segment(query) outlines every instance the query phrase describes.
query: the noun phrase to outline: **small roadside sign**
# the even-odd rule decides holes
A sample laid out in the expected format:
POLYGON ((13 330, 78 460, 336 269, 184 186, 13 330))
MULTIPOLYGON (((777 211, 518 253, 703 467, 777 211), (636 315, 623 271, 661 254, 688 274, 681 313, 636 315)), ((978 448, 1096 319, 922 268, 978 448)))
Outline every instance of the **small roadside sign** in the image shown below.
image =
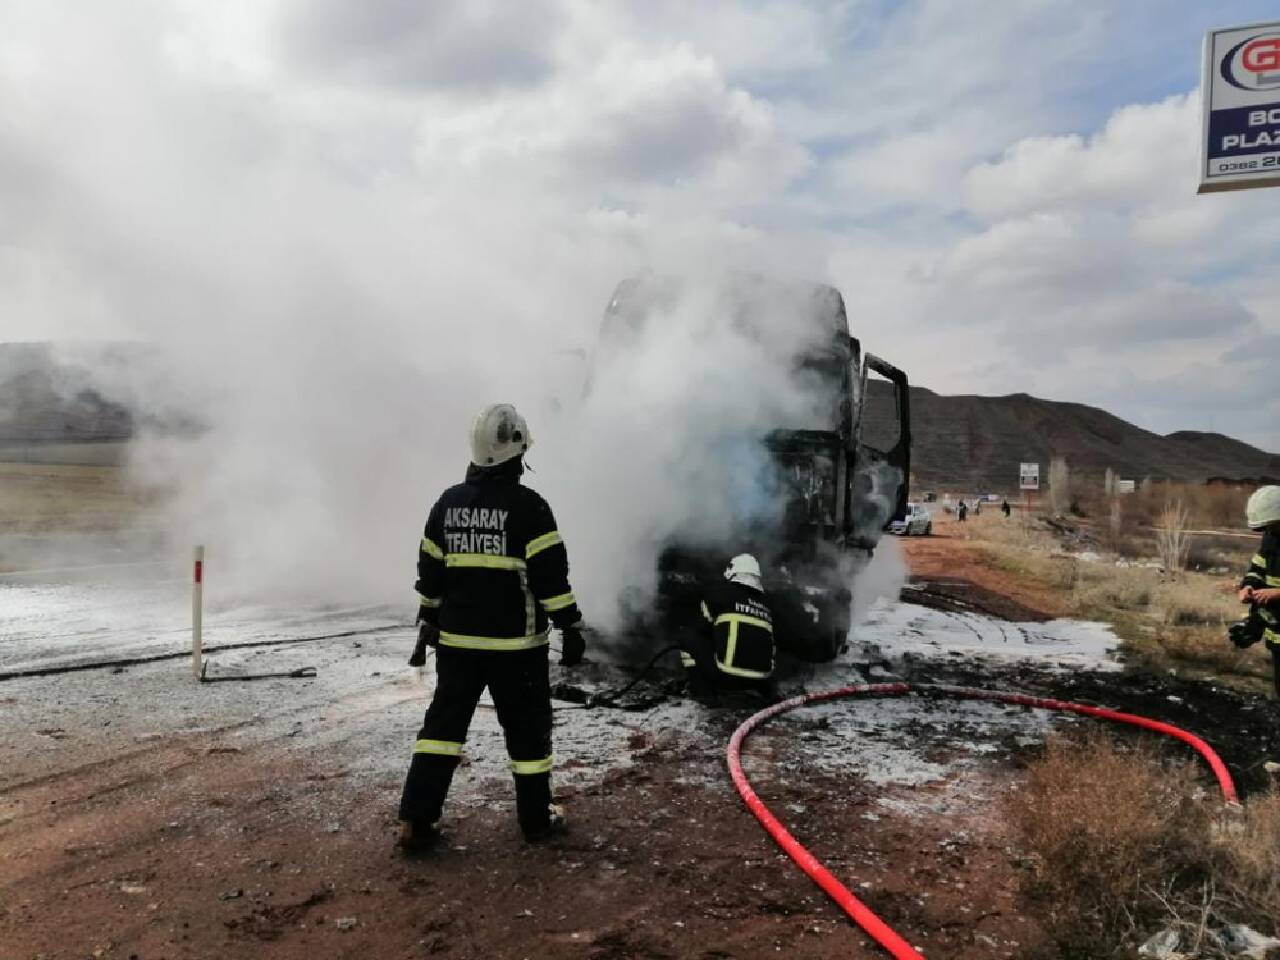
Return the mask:
POLYGON ((1202 68, 1202 124, 1198 193, 1280 185, 1280 21, 1210 31, 1205 38, 1202 68))
POLYGON ((1022 490, 1032 491, 1039 490, 1040 486, 1039 475, 1039 462, 1024 462, 1020 464, 1019 475, 1019 488, 1022 490))

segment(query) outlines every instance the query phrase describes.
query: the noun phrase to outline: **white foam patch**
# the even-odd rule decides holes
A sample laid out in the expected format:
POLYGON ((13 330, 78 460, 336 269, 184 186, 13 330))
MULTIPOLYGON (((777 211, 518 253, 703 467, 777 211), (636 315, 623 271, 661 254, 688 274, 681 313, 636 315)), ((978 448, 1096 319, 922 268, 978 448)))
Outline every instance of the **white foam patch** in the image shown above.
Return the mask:
POLYGON ((1017 623, 1004 621, 979 614, 943 611, 906 603, 880 600, 873 605, 866 620, 852 632, 855 643, 875 647, 890 658, 906 653, 927 657, 962 657, 1006 663, 1031 660, 1044 669, 1086 668, 1096 670, 1119 670, 1120 665, 1114 656, 1121 642, 1108 625, 1096 622, 1069 620, 1017 623))

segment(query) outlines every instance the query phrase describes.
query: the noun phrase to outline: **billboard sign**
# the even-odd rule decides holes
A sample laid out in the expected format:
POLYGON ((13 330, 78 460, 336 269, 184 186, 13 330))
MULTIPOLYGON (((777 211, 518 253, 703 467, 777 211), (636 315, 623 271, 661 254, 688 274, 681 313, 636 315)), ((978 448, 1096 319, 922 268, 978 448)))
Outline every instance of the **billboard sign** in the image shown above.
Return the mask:
POLYGON ((1019 489, 1033 491, 1039 490, 1040 485, 1039 478, 1039 462, 1024 462, 1020 464, 1019 475, 1019 489))
POLYGON ((1205 39, 1201 89, 1203 116, 1199 193, 1280 185, 1280 22, 1210 31, 1205 39))

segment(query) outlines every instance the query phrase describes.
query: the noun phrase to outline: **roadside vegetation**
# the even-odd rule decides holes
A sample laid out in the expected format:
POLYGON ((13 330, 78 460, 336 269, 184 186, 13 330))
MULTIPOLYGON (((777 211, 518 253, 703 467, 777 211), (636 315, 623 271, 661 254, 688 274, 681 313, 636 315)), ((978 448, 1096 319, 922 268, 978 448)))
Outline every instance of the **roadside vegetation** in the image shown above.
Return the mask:
POLYGON ((1099 491, 1078 491, 1073 499, 1080 516, 1023 515, 1020 510, 1007 520, 993 509, 948 529, 977 546, 994 566, 1035 587, 1053 602, 1053 615, 1109 622, 1124 641, 1130 666, 1160 671, 1172 669, 1196 676, 1210 677, 1251 692, 1270 690, 1271 658, 1261 644, 1240 652, 1227 641, 1227 626, 1245 614, 1234 593, 1258 541, 1241 524, 1249 490, 1193 486, 1155 485, 1133 494, 1106 499, 1099 491), (1116 503, 1123 516, 1113 523, 1116 503))
MULTIPOLYGON (((1219 938, 1232 924, 1244 924, 1260 935, 1280 938, 1280 795, 1276 784, 1245 799, 1242 809, 1226 809, 1215 786, 1197 762, 1172 763, 1155 747, 1136 748, 1124 737, 1096 731, 1085 739, 1054 738, 1028 767, 1025 781, 1005 803, 1031 865, 1023 889, 1065 958, 1133 957, 1139 946, 1158 934, 1172 952, 1145 955, 1208 958, 1236 956, 1219 938)), ((1271 658, 1261 643, 1241 652, 1227 641, 1226 627, 1245 613, 1234 594, 1257 541, 1242 525, 1247 490, 1154 484, 1132 494, 1113 496, 1077 486, 1058 509, 1004 518, 997 509, 944 525, 942 532, 969 542, 989 564, 1047 601, 1047 614, 1108 622, 1123 640, 1126 665, 1131 670, 1181 674, 1260 694, 1271 691, 1271 658)))
POLYGON ((139 488, 130 482, 123 467, 108 465, 54 464, 0 462, 0 533, 35 534, 59 531, 94 531, 127 529, 137 524, 157 498, 157 492, 139 488))
POLYGON ((1130 748, 1101 733, 1082 741, 1051 738, 1042 757, 1030 764, 1025 782, 1005 804, 1030 859, 1031 870, 1024 889, 1041 912, 1047 928, 1067 957, 1133 956, 1135 948, 1157 934, 1178 938, 1178 956, 1225 957, 1230 955, 1217 936, 1231 924, 1244 924, 1265 936, 1280 936, 1280 794, 1274 790, 1248 798, 1240 810, 1227 809, 1195 764, 1173 765, 1146 750, 1130 748))

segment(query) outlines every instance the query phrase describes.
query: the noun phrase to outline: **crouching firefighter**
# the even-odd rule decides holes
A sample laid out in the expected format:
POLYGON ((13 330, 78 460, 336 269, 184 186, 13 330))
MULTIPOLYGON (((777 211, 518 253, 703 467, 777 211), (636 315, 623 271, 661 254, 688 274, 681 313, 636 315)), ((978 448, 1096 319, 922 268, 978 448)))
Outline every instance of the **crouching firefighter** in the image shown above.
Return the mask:
POLYGON ((681 652, 682 662, 709 692, 748 689, 767 694, 774 668, 775 652, 772 614, 763 589, 760 566, 751 554, 742 554, 733 558, 724 572, 724 580, 710 586, 701 604, 701 612, 705 621, 704 630, 690 641, 681 652))
POLYGON ((1261 640, 1265 642, 1273 659, 1273 675, 1276 694, 1280 697, 1280 486, 1259 487, 1249 499, 1246 509, 1247 524, 1252 529, 1263 533, 1262 542, 1241 582, 1238 599, 1249 606, 1249 615, 1229 628, 1229 637, 1236 646, 1243 649, 1261 640))
POLYGON ((470 437, 472 457, 464 482, 447 489, 429 513, 418 557, 420 642, 410 665, 421 663, 427 645, 435 648, 437 684, 414 747, 399 811, 402 830, 400 845, 406 853, 421 852, 435 840, 443 805, 480 695, 488 687, 503 731, 514 777, 518 820, 526 838, 534 841, 564 828, 562 812, 553 805, 550 785, 552 716, 548 674, 548 630, 551 623, 561 630, 561 665, 572 667, 581 661, 585 647, 579 611, 569 584, 567 553, 549 506, 539 494, 521 484, 523 456, 533 442, 526 422, 510 404, 487 406, 475 420, 470 437))

